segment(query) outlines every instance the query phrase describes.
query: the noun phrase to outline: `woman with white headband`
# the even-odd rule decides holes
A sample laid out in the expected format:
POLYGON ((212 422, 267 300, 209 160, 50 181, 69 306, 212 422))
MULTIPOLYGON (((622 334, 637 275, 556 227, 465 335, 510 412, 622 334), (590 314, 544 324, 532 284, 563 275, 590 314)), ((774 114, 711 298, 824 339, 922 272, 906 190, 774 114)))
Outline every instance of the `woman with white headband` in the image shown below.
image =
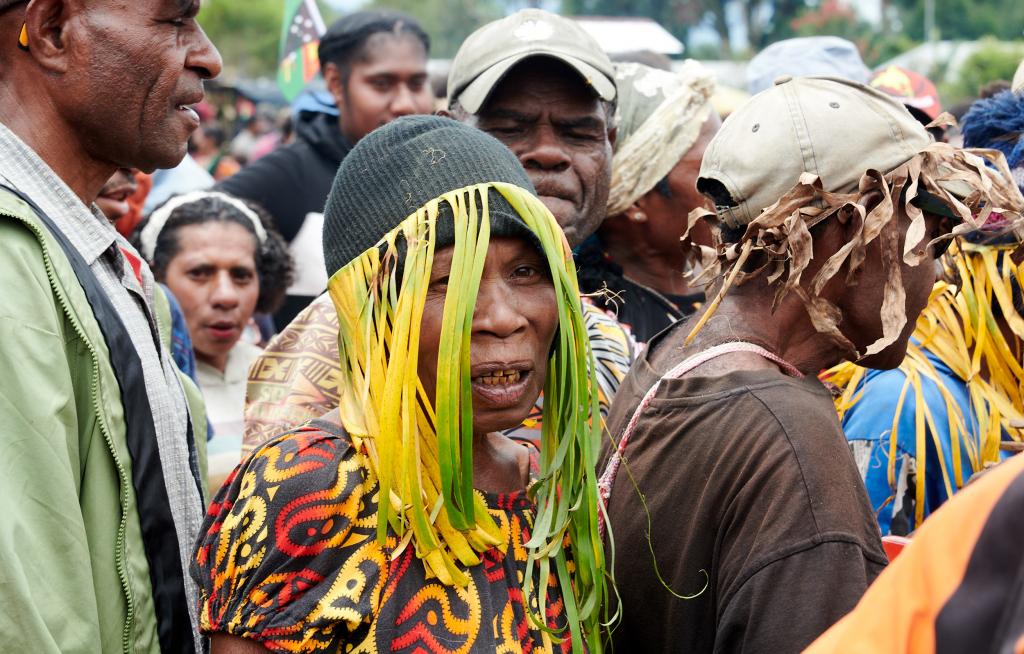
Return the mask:
POLYGON ((217 483, 238 462, 241 445, 245 391, 248 368, 262 350, 242 336, 254 312, 272 313, 280 304, 291 279, 292 263, 282 237, 270 226, 263 210, 223 193, 202 191, 174 197, 155 210, 140 226, 136 236, 137 248, 150 264, 156 279, 167 286, 181 304, 195 351, 197 379, 205 400, 213 437, 208 447, 211 483, 217 483))

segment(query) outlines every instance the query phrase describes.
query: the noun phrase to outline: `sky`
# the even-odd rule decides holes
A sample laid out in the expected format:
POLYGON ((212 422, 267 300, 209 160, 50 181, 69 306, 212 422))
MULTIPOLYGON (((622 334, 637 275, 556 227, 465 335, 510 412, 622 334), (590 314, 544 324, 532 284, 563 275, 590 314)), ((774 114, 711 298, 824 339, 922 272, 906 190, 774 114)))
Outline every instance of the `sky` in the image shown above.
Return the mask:
MULTIPOLYGON (((727 19, 732 27, 730 31, 732 44, 734 48, 742 49, 746 42, 746 35, 743 29, 741 18, 739 14, 740 8, 736 3, 727 1, 727 19)), ((876 23, 880 17, 882 0, 847 0, 847 4, 852 5, 861 17, 871 23, 876 23)), ((709 25, 702 25, 694 30, 690 38, 691 45, 716 42, 718 38, 717 32, 709 25)), ((365 4, 367 0, 319 0, 335 9, 346 12, 355 10, 365 4)))
POLYGON ((364 0, 321 0, 327 5, 331 6, 332 8, 344 11, 350 11, 358 8, 364 4, 364 0))

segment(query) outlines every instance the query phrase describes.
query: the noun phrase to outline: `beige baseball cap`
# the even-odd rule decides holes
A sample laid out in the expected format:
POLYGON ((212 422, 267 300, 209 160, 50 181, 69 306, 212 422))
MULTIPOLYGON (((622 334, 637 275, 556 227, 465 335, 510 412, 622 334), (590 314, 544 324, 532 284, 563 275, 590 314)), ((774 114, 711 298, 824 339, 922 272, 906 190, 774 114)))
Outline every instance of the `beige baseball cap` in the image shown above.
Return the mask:
POLYGON ((703 159, 697 186, 705 195, 716 181, 730 194, 733 205, 716 205, 716 213, 725 224, 733 228, 748 224, 795 186, 805 171, 819 176, 825 190, 832 192, 853 192, 865 171, 872 169, 887 174, 925 149, 933 141, 924 127, 897 101, 887 94, 853 81, 836 77, 783 77, 775 80, 774 86, 756 95, 730 115, 709 145, 703 159))
POLYGON ((484 25, 467 37, 453 59, 448 79, 449 107, 457 100, 462 107, 471 114, 477 113, 498 83, 514 66, 525 59, 536 56, 548 56, 564 62, 575 69, 600 98, 611 102, 616 96, 613 65, 596 40, 572 20, 540 9, 524 9, 502 19, 484 25))

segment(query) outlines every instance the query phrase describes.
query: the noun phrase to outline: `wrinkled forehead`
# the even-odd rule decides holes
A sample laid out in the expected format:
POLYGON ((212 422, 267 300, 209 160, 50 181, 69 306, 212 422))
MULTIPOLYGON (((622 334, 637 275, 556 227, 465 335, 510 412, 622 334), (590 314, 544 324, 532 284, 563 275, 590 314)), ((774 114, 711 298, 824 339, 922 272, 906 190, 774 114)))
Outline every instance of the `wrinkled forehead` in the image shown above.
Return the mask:
POLYGON ((207 4, 210 0, 76 0, 68 4, 67 11, 78 12, 113 12, 121 16, 128 16, 175 17, 183 15, 197 13, 202 4, 207 4))

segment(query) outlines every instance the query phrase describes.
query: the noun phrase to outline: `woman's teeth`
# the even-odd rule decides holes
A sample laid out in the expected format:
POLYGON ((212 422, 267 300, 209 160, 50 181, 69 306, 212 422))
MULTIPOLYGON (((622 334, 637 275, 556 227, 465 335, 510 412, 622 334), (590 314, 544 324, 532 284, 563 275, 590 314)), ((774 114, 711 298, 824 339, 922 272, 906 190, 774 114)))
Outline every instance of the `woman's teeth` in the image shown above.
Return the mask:
POLYGON ((477 377, 473 379, 474 382, 492 386, 513 384, 519 381, 521 377, 520 371, 511 370, 507 371, 498 371, 477 377))

